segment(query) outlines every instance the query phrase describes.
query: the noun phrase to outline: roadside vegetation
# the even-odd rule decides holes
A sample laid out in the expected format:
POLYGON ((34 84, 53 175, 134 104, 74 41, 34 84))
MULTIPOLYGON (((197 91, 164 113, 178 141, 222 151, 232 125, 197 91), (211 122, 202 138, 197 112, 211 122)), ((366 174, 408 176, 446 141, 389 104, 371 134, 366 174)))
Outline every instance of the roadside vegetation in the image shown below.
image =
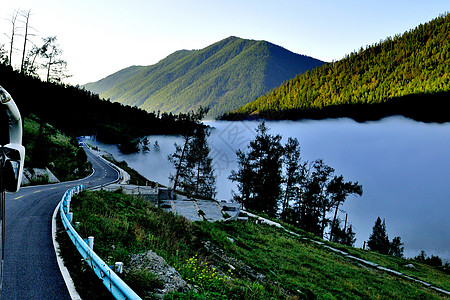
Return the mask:
MULTIPOLYGON (((446 299, 442 295, 417 283, 386 273, 374 270, 336 254, 302 237, 312 237, 312 235, 289 225, 283 225, 302 236, 293 236, 281 229, 257 223, 252 217, 245 223, 236 221, 227 223, 191 222, 184 218, 164 211, 141 199, 115 192, 91 192, 85 191, 73 198, 71 204, 75 221, 81 222, 77 230, 82 237, 95 236, 94 250, 111 266, 117 261, 123 261, 126 268, 132 254, 153 250, 175 268, 194 289, 187 292, 167 294, 165 299, 350 299, 354 298, 375 299, 446 299)), ((449 275, 443 271, 415 261, 385 255, 332 243, 332 245, 359 257, 366 258, 383 266, 401 270, 411 276, 448 290, 449 275), (404 268, 408 264, 414 264, 414 269, 404 268)), ((151 299, 153 290, 161 284, 143 269, 123 274, 124 279, 145 299, 151 299), (147 282, 145 288, 138 282, 147 282), (140 280, 148 277, 152 280, 140 280)), ((93 280, 89 283, 85 280, 74 284, 83 289, 90 289, 88 284, 101 285, 100 280, 93 280)))
MULTIPOLYGON (((49 124, 43 122, 33 114, 28 117, 24 118, 24 127, 23 142, 26 152, 25 167, 30 168, 44 168, 48 167, 51 172, 61 181, 68 181, 83 178, 89 175, 91 171, 91 164, 87 161, 87 156, 83 149, 79 147, 78 142, 74 137, 69 137, 49 124)), ((37 180, 33 183, 43 184, 47 183, 44 177, 42 180, 37 180)))
POLYGON ((149 186, 156 187, 157 185, 162 186, 157 183, 158 182, 150 181, 135 170, 129 167, 126 161, 119 161, 115 160, 112 156, 106 155, 102 156, 104 158, 110 162, 117 166, 126 172, 130 175, 130 184, 141 186, 149 186))

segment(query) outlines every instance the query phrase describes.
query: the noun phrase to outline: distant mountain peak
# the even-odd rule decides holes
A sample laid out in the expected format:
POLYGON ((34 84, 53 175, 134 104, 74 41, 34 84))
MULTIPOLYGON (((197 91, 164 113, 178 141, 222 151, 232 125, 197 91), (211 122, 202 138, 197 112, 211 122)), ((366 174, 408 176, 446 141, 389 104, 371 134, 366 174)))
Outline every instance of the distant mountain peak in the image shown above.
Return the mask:
POLYGON ((151 111, 172 112, 185 112, 196 109, 200 106, 210 106, 210 117, 216 117, 230 110, 235 109, 253 100, 298 74, 322 65, 324 62, 313 58, 297 54, 269 42, 244 39, 235 36, 231 36, 202 49, 196 50, 182 50, 174 52, 156 64, 151 66, 131 67, 119 71, 97 82, 86 84, 85 88, 99 94, 104 98, 151 111))

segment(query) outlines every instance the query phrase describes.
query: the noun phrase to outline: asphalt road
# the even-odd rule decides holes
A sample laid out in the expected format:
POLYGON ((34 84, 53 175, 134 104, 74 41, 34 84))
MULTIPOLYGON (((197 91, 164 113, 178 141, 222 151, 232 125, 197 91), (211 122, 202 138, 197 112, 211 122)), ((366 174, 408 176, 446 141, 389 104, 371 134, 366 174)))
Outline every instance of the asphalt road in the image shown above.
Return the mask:
POLYGON ((70 299, 68 290, 58 267, 52 239, 52 215, 66 190, 83 183, 87 188, 105 184, 115 181, 118 177, 118 172, 88 151, 86 151, 95 171, 90 177, 81 180, 41 186, 21 188, 19 192, 12 194, 6 194, 6 233, 3 287, 0 295, 0 299, 70 299))

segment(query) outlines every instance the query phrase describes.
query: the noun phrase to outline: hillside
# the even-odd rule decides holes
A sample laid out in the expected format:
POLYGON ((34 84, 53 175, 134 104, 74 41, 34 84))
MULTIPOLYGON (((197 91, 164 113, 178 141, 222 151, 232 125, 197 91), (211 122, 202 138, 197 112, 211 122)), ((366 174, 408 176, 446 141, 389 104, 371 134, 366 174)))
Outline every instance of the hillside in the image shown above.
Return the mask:
POLYGON ((212 45, 200 50, 182 50, 174 53, 152 66, 127 68, 109 76, 97 82, 86 84, 84 87, 95 93, 99 93, 101 97, 132 106, 136 106, 148 111, 185 112, 196 109, 200 106, 210 106, 209 117, 216 117, 230 110, 235 109, 255 99, 285 81, 299 74, 323 64, 323 62, 312 58, 293 53, 283 48, 265 41, 247 40, 235 37, 229 37, 212 45))
MULTIPOLYGON (((124 262, 124 272, 122 278, 144 299, 153 299, 161 288, 160 274, 151 272, 155 261, 146 260, 144 254, 151 250, 164 258, 167 263, 175 268, 186 282, 192 285, 195 289, 172 292, 163 299, 446 299, 446 292, 438 292, 433 286, 446 290, 450 288, 449 274, 442 268, 436 268, 414 261, 340 245, 314 238, 311 234, 282 224, 289 230, 260 223, 253 217, 249 217, 247 222, 235 221, 210 223, 206 221, 192 223, 181 216, 163 211, 145 200, 116 192, 83 192, 72 199, 71 206, 75 220, 81 222, 78 232, 83 237, 95 235, 95 251, 111 265, 118 261, 124 262), (429 283, 431 287, 392 273, 383 268, 388 268, 429 283), (378 268, 362 263, 360 259, 369 260, 382 268, 378 268), (340 250, 340 252, 331 251, 329 245, 340 250), (413 269, 406 266, 413 263, 413 269)), ((69 239, 63 230, 60 242, 63 255, 82 299, 104 299, 108 292, 74 251, 74 245, 61 239, 69 239), (101 295, 88 294, 97 289, 101 295)))
MULTIPOLYGON (((74 86, 42 81, 38 78, 22 74, 14 70, 10 66, 0 63, 0 83, 12 96, 24 118, 33 115, 37 116, 42 122, 50 124, 70 136, 94 135, 100 140, 107 143, 124 143, 138 137, 153 134, 179 134, 184 132, 193 125, 190 114, 173 115, 167 114, 156 115, 134 107, 127 106, 101 99, 95 94, 84 89, 74 86)), ((4 117, 0 115, 0 121, 4 121, 4 117)))
POLYGON ((348 116, 348 110, 352 111, 351 116, 357 117, 360 112, 369 115, 371 110, 375 109, 378 115, 400 114, 413 112, 412 114, 431 116, 435 114, 444 121, 448 121, 448 114, 444 115, 442 106, 448 103, 450 87, 450 15, 448 13, 401 35, 397 35, 351 54, 339 61, 327 64, 298 76, 254 101, 224 116, 225 119, 236 119, 252 117, 259 117, 271 119, 296 119, 306 117, 348 116))
MULTIPOLYGON (((47 168, 61 181, 68 181, 83 178, 89 175, 92 170, 84 150, 78 146, 78 142, 75 138, 67 136, 49 124, 41 122, 42 121, 33 114, 23 119, 23 144, 26 150, 25 168, 47 168)), ((47 183, 48 178, 40 178, 30 184, 40 184, 47 183)))

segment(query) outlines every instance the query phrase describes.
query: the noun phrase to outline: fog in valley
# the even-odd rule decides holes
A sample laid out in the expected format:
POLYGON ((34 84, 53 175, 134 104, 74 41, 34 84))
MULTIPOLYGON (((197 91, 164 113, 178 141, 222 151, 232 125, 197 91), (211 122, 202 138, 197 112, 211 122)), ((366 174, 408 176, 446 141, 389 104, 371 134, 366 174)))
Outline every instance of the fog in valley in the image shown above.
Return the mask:
MULTIPOLYGON (((450 225, 448 220, 450 189, 450 124, 426 124, 399 117, 393 117, 374 122, 358 123, 349 119, 290 121, 275 121, 267 122, 270 134, 279 134, 283 136, 282 144, 286 142, 288 137, 295 137, 300 141, 302 159, 308 161, 320 159, 335 169, 335 175, 343 175, 346 181, 358 181, 363 187, 363 197, 348 197, 339 215, 342 220, 348 212, 348 221, 353 225, 357 240, 354 246, 362 247, 363 241, 368 239, 377 216, 385 219, 389 238, 400 236, 404 244, 406 257, 417 256, 422 249, 429 255, 438 255, 443 258, 450 258, 450 225)), ((248 143, 256 136, 257 121, 235 122, 211 121, 206 123, 212 127, 209 143, 217 178, 217 200, 232 200, 232 190, 237 191, 236 185, 228 179, 232 169, 237 170, 236 149, 246 149, 248 143)), ((151 151, 127 155, 121 154, 114 145, 103 145, 91 139, 90 143, 99 145, 104 149, 113 154, 117 160, 126 160, 130 166, 151 180, 169 185, 168 175, 174 171, 166 156, 174 152, 174 142, 181 144, 182 138, 170 136, 149 136, 151 151), (159 151, 152 147, 156 140, 159 145, 159 151)))

